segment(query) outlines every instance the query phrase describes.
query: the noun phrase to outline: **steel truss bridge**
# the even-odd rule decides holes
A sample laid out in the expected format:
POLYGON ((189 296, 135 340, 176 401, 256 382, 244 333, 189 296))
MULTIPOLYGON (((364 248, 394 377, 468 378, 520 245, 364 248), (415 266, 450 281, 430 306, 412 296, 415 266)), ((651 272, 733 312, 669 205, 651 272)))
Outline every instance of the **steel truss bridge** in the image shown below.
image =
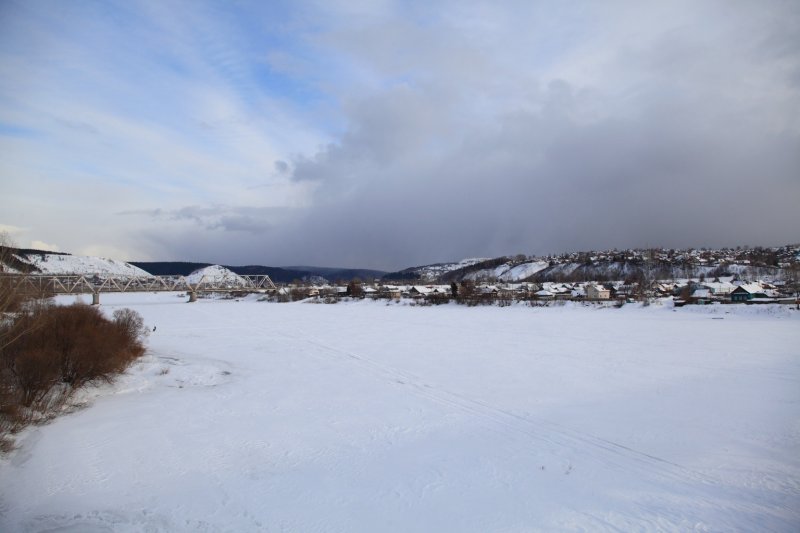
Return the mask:
POLYGON ((22 274, 0 274, 1 279, 16 289, 37 294, 93 294, 93 304, 99 304, 99 293, 154 292, 186 292, 189 296, 189 302, 195 302, 198 293, 216 292, 221 293, 263 293, 275 291, 276 287, 268 275, 240 275, 225 277, 213 276, 190 281, 186 276, 136 276, 102 275, 22 274))

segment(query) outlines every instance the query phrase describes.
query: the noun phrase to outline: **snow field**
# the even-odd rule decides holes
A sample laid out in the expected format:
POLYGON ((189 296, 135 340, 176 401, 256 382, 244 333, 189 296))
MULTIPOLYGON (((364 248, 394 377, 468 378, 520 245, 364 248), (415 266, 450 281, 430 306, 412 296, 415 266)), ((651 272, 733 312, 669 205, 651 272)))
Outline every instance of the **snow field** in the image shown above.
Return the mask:
POLYGON ((108 294, 102 299, 105 312, 131 306, 158 328, 149 338, 149 354, 116 383, 85 394, 89 406, 22 435, 19 449, 0 464, 0 531, 647 531, 797 531, 800 520, 800 400, 799 313, 774 307, 640 308, 412 307, 370 302, 330 305, 264 303, 253 300, 193 302, 168 294, 108 294))

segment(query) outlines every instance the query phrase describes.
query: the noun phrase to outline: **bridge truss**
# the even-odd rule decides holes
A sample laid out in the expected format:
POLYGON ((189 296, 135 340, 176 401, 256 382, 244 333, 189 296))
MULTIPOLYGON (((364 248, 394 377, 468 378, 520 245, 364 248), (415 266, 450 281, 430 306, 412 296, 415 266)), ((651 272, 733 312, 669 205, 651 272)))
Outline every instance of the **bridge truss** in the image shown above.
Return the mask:
POLYGON ((99 294, 114 292, 188 292, 191 301, 195 301, 197 293, 216 292, 263 293, 275 291, 276 287, 268 275, 247 275, 203 277, 198 280, 190 280, 184 276, 139 276, 36 274, 0 274, 9 283, 2 286, 12 286, 20 290, 40 294, 93 294, 93 303, 99 303, 99 294))

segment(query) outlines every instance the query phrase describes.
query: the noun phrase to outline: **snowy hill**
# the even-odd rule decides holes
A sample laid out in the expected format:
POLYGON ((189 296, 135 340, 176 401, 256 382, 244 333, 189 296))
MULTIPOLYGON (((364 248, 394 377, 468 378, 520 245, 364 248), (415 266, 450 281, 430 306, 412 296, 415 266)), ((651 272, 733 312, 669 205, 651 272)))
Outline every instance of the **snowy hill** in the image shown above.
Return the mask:
POLYGON ((226 282, 233 286, 242 286, 247 285, 247 281, 242 277, 230 270, 220 265, 212 265, 196 270, 186 277, 188 282, 194 284, 202 282, 200 281, 213 282, 226 282))
POLYGON ((487 258, 471 258, 462 260, 458 262, 440 263, 415 267, 411 267, 403 270, 385 275, 382 279, 389 280, 419 280, 429 282, 437 280, 450 273, 487 261, 487 258))
POLYGON ((477 281, 484 280, 497 280, 507 282, 514 282, 526 280, 538 272, 548 268, 548 263, 543 261, 531 261, 515 265, 509 262, 504 263, 496 267, 479 270, 466 274, 463 278, 477 281))
POLYGON ((122 261, 97 257, 41 252, 35 252, 24 250, 19 250, 12 256, 19 261, 16 266, 27 266, 26 270, 46 274, 106 275, 123 276, 151 276, 147 271, 122 261))

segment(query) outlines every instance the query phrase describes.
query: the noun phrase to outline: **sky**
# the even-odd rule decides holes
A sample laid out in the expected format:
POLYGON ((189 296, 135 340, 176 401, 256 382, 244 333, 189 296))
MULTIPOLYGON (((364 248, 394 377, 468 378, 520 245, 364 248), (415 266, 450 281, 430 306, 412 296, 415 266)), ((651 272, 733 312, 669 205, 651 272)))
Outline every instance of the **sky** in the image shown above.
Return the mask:
POLYGON ((632 247, 774 245, 800 243, 800 1, 737 1, 407 1, 89 1, 1 0, 0 5, 0 228, 16 245, 128 260, 183 260, 228 264, 309 265, 393 269, 477 257, 632 247))

